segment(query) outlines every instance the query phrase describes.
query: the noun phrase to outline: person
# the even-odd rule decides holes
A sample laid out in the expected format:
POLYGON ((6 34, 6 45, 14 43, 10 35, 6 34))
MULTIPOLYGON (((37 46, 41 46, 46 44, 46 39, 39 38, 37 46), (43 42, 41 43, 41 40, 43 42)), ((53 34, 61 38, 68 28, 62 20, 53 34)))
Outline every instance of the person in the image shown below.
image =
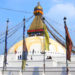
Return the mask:
POLYGON ((20 54, 20 59, 22 59, 21 55, 20 54))
POLYGON ((19 57, 18 55, 18 59, 19 61, 19 57))
POLYGON ((32 54, 34 54, 34 50, 33 48, 32 54))
POLYGON ((32 61, 32 57, 31 55, 31 59, 32 61))

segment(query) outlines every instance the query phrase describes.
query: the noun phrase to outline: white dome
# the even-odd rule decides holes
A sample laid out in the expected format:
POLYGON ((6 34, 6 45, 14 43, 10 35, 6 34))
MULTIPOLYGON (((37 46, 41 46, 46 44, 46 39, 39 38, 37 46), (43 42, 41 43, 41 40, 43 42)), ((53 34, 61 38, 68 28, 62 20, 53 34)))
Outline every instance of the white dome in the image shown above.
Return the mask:
MULTIPOLYGON (((26 40, 26 43, 28 51, 29 52, 33 50, 38 51, 42 52, 40 51, 44 50, 44 44, 45 46, 44 41, 44 37, 42 36, 35 36, 31 37, 28 37, 24 40, 26 40)), ((50 42, 49 47, 49 51, 47 52, 52 52, 61 54, 65 54, 66 52, 65 48, 60 44, 56 41, 51 39, 50 37, 49 40, 49 44, 50 42)), ((22 54, 23 42, 22 40, 20 41, 11 47, 8 52, 9 53, 21 52, 22 54)))

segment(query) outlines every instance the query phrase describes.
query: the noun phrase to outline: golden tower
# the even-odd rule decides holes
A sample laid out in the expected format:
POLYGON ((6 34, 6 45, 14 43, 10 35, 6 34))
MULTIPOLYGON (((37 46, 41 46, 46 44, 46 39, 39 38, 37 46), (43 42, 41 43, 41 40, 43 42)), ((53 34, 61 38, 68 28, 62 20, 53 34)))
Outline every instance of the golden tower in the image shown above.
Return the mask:
POLYGON ((43 26, 44 24, 41 19, 42 19, 43 12, 43 8, 41 7, 39 1, 38 4, 34 9, 34 13, 35 17, 28 31, 27 32, 29 36, 35 36, 33 35, 42 36, 44 32, 44 27, 43 26))

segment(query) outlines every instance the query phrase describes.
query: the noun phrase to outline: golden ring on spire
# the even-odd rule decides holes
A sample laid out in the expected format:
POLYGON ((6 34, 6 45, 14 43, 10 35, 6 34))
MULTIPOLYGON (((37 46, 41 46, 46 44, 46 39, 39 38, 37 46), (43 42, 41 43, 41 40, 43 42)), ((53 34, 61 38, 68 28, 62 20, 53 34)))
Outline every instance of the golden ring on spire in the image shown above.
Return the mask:
POLYGON ((34 11, 34 13, 35 14, 39 13, 43 15, 43 12, 41 10, 38 10, 34 11))

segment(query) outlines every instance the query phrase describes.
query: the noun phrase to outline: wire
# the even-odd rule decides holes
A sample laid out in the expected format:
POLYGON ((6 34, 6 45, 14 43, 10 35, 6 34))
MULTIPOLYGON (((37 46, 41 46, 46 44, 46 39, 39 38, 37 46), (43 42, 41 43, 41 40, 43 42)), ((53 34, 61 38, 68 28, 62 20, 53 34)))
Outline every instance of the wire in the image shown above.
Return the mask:
MULTIPOLYGON (((23 22, 18 23, 18 24, 14 26, 9 29, 8 28, 8 32, 14 29, 15 28, 16 28, 23 22)), ((1 38, 4 34, 5 36, 6 31, 4 31, 1 35, 0 33, 1 38)))
POLYGON ((53 27, 45 18, 45 20, 52 29, 58 34, 60 35, 58 36, 61 36, 65 41, 65 38, 53 27))
MULTIPOLYGON (((59 23, 52 19, 45 16, 46 18, 51 20, 58 25, 65 27, 64 26, 64 25, 60 23, 59 23)), ((69 27, 67 27, 71 30, 69 31, 75 32, 75 30, 73 30, 69 27)), ((61 28, 62 28, 62 27, 61 26, 61 28)))
POLYGON ((32 14, 32 12, 22 11, 24 10, 18 10, 6 8, 1 8, 0 6, 0 9, 8 11, 12 11, 15 12, 28 14, 32 14))
POLYGON ((49 32, 54 38, 55 39, 61 44, 63 44, 61 45, 65 47, 65 42, 63 41, 58 37, 49 29, 47 25, 46 26, 49 32))
MULTIPOLYGON (((8 36, 10 36, 15 30, 18 30, 22 26, 22 24, 18 25, 16 28, 14 27, 14 30, 11 31, 11 29, 13 29, 13 28, 10 28, 10 32, 8 32, 8 36)), ((5 36, 2 37, 1 38, 0 40, 6 37, 5 36)), ((5 34, 4 34, 5 35, 5 34)))
MULTIPOLYGON (((25 21, 28 22, 34 15, 32 16, 25 21)), ((8 37, 8 38, 12 36, 12 34, 8 37)), ((16 29, 13 34, 17 31, 16 29)), ((19 36, 18 40, 20 38, 19 36)), ((12 46, 14 43, 11 45, 12 46)), ((18 27, 17 29, 19 29, 18 27)), ((22 24, 22 26, 23 26, 23 25, 22 24)), ((21 27, 20 26, 20 28, 21 28, 21 27)))
MULTIPOLYGON (((11 32, 8 32, 8 38, 9 38, 14 34, 23 26, 22 22, 19 23, 20 23, 13 27, 8 30, 8 31, 11 31, 11 32), (12 29, 14 29, 13 31, 12 29), (11 31, 12 30, 12 31, 11 31)), ((0 39, 0 43, 2 43, 5 42, 5 36, 0 39)), ((33 18, 34 15, 32 15, 30 18, 26 19, 26 22, 28 22, 31 18, 33 18)), ((6 34, 5 33, 3 34, 1 36, 6 34)))
MULTIPOLYGON (((22 25, 16 29, 10 34, 8 35, 8 39, 18 31, 20 27, 21 29, 22 26, 22 25)), ((4 42, 5 38, 1 41, 3 42, 0 42, 0 43, 4 42)))
POLYGON ((34 15, 32 15, 32 16, 26 19, 26 23, 27 22, 31 19, 32 19, 34 15))
POLYGON ((15 38, 15 42, 14 40, 13 42, 8 49, 10 49, 17 41, 18 40, 19 40, 22 35, 20 35, 20 36, 16 38, 14 37, 13 41, 15 38))
MULTIPOLYGON (((20 26, 23 22, 21 21, 20 23, 15 26, 12 27, 8 30, 9 34, 11 33, 10 30, 11 32, 14 28, 14 30, 20 26)), ((33 15, 27 19, 26 20, 27 23, 31 18, 33 18, 34 15, 33 15)), ((3 36, 5 37, 4 34, 5 36, 5 32, 4 32, 1 34, 0 35, 3 39, 2 35, 3 36)), ((1 39, 0 38, 0 40, 1 40, 1 39)))

